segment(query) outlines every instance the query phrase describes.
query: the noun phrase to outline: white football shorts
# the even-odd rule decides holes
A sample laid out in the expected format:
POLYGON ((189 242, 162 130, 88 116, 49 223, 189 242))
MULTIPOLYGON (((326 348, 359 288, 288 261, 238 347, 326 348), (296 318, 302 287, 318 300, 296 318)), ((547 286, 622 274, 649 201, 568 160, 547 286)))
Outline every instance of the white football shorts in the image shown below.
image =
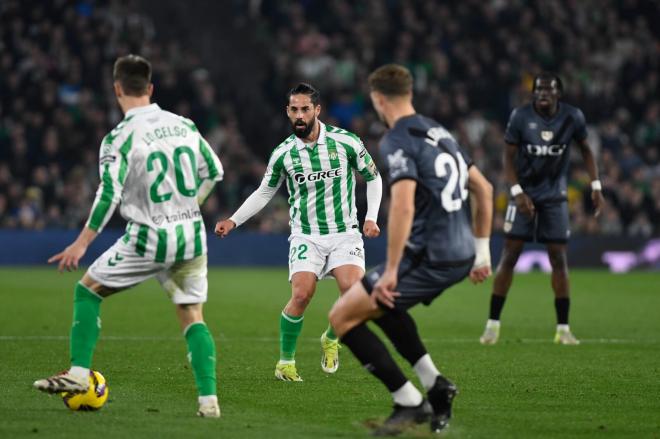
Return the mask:
POLYGON ((365 268, 364 247, 361 234, 356 233, 338 233, 327 235, 302 235, 296 234, 289 237, 290 246, 289 253, 289 282, 296 272, 313 272, 318 279, 333 278, 331 272, 334 268, 345 265, 357 265, 364 273, 365 268))
POLYGON ((125 289, 134 286, 152 277, 156 278, 175 304, 193 304, 206 302, 208 286, 207 275, 207 255, 202 255, 193 259, 175 262, 165 263, 156 262, 135 253, 134 246, 127 245, 120 239, 97 259, 88 269, 87 274, 96 281, 108 287, 125 289))

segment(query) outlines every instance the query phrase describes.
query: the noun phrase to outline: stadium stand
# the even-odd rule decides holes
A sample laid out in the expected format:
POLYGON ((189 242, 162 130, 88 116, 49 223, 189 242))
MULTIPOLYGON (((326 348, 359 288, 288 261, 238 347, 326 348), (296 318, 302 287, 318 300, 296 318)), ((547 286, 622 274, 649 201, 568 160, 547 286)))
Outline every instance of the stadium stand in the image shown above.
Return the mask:
MULTIPOLYGON (((512 108, 527 100, 533 74, 544 69, 558 70, 566 85, 565 101, 583 108, 589 125, 590 142, 598 158, 608 206, 597 220, 591 217, 587 177, 577 155, 568 194, 575 233, 647 237, 660 234, 660 101, 658 97, 660 30, 649 21, 658 15, 658 4, 639 0, 513 2, 469 0, 437 3, 419 0, 395 2, 371 0, 355 6, 349 1, 231 2, 225 33, 210 32, 210 39, 233 32, 251 35, 234 49, 236 62, 259 63, 260 76, 234 74, 230 82, 218 81, 217 70, 227 67, 206 58, 165 31, 167 20, 142 13, 140 1, 91 2, 64 0, 38 3, 7 0, 0 3, 0 179, 0 227, 28 229, 77 228, 85 222, 98 180, 97 158, 100 139, 122 118, 109 86, 112 62, 119 55, 137 51, 150 59, 154 67, 155 99, 162 107, 191 117, 218 151, 226 169, 226 179, 204 208, 204 215, 212 221, 232 210, 257 186, 270 150, 288 133, 283 96, 292 83, 306 78, 322 90, 326 120, 358 133, 373 153, 383 129, 371 109, 365 87, 367 74, 378 65, 391 61, 405 64, 416 74, 416 108, 448 125, 498 190, 496 230, 501 229, 507 193, 501 170, 503 127, 512 108), (224 89, 250 89, 256 98, 244 101, 239 93, 225 93, 224 89)), ((283 232, 288 229, 286 203, 282 195, 258 219, 245 225, 264 232, 283 232)), ((184 15, 178 28, 195 27, 184 15)))

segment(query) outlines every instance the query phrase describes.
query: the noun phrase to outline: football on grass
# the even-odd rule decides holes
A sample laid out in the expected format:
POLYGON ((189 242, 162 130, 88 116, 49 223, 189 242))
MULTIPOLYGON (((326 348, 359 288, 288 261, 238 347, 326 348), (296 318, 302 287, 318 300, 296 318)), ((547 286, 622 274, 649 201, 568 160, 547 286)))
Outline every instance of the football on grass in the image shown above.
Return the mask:
POLYGON ((65 392, 61 394, 64 404, 70 409, 76 411, 93 411, 101 409, 108 399, 109 390, 104 376, 99 371, 90 371, 89 379, 90 385, 88 392, 76 394, 65 392))

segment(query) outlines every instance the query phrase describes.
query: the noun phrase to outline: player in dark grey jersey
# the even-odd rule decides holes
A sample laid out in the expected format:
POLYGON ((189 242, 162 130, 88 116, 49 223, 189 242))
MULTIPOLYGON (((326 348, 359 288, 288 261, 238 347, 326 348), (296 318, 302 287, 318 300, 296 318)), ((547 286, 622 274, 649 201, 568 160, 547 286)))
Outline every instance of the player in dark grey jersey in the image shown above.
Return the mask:
POLYGON ((440 431, 446 426, 451 415, 451 404, 457 390, 454 384, 441 375, 424 347, 408 309, 421 302, 428 305, 447 288, 469 276, 477 284, 490 275, 489 240, 492 216, 492 187, 449 133, 439 123, 415 113, 412 103, 412 76, 404 66, 386 65, 373 72, 369 78, 372 102, 376 111, 390 129, 382 140, 380 148, 381 168, 387 177, 391 195, 388 222, 387 262, 368 272, 360 283, 354 284, 335 305, 329 315, 336 332, 363 365, 389 389, 394 401, 394 411, 376 433, 386 435, 399 433, 407 424, 427 422, 430 418, 432 431, 440 431), (398 351, 413 367, 427 393, 428 402, 420 392, 403 374, 382 342, 365 324, 372 319, 384 332, 398 351), (470 193, 475 203, 474 236, 468 201, 470 193))
POLYGON ((513 110, 505 133, 506 151, 504 157, 504 171, 511 186, 509 203, 505 216, 504 230, 506 237, 503 252, 494 281, 489 318, 484 332, 479 341, 483 344, 495 344, 499 337, 500 315, 508 291, 512 282, 513 271, 525 241, 538 241, 546 244, 552 270, 552 285, 555 295, 555 305, 557 317, 557 327, 554 342, 566 345, 580 344, 570 331, 568 323, 569 307, 569 284, 566 254, 566 244, 570 234, 567 198, 567 177, 569 168, 570 146, 574 140, 578 145, 592 182, 592 200, 597 216, 603 203, 602 193, 595 160, 586 139, 587 133, 584 115, 579 109, 559 101, 562 89, 560 78, 554 74, 542 73, 535 78, 533 88, 533 102, 513 110))

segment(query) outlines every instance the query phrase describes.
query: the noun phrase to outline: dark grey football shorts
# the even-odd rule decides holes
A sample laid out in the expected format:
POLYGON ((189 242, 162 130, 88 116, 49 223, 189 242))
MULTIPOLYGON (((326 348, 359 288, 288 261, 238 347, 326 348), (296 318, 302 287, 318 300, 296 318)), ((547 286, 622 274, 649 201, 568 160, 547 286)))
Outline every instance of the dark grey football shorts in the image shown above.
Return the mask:
MULTIPOLYGON (((428 305, 446 289, 466 278, 469 274, 473 265, 474 257, 467 260, 437 264, 430 263, 425 257, 405 254, 401 262, 398 274, 398 281, 396 289, 401 295, 395 299, 395 309, 400 310, 405 310, 419 303, 428 305)), ((366 273, 362 280, 363 285, 370 295, 373 287, 385 270, 385 264, 380 264, 366 273)), ((384 307, 381 303, 381 309, 390 310, 384 307)))
POLYGON ((562 200, 539 203, 534 203, 535 211, 535 215, 531 216, 526 215, 519 212, 514 201, 510 200, 505 214, 504 231, 507 238, 514 239, 518 239, 530 242, 534 241, 542 243, 566 243, 570 235, 568 204, 566 200, 562 200))

